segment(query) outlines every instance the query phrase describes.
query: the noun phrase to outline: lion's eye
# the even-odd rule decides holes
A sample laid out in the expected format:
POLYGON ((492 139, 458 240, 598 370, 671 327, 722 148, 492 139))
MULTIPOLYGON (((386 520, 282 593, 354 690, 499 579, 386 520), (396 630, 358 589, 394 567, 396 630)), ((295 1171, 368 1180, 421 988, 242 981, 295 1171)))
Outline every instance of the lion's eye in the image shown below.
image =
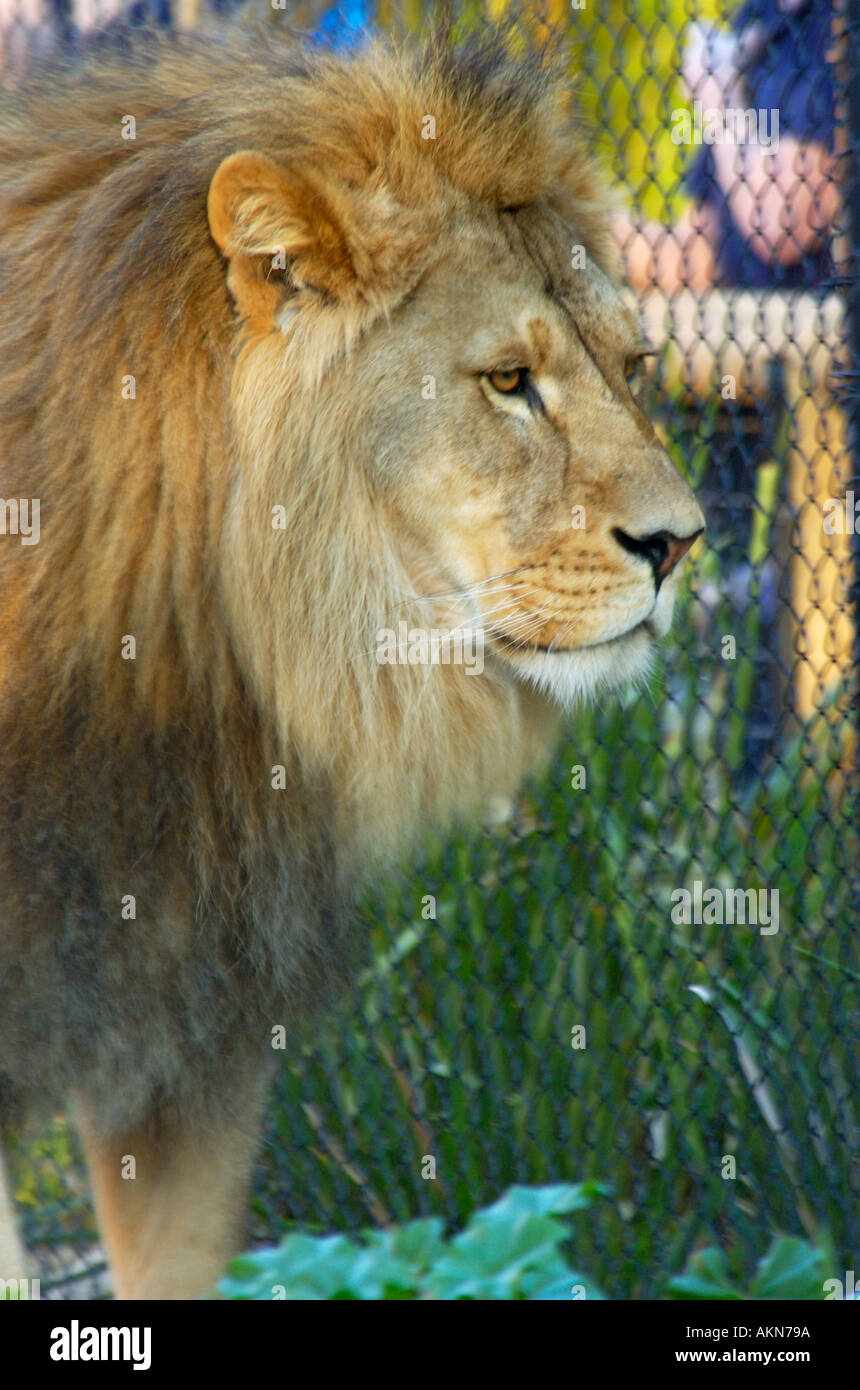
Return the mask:
POLYGON ((501 394, 508 394, 521 393, 525 391, 528 383, 528 370, 524 367, 504 370, 496 370, 488 373, 488 379, 493 388, 501 394))
POLYGON ((653 351, 648 350, 644 350, 636 354, 633 358, 629 359, 625 367, 625 374, 628 387, 632 390, 640 381, 642 374, 641 368, 645 360, 654 356, 653 351))

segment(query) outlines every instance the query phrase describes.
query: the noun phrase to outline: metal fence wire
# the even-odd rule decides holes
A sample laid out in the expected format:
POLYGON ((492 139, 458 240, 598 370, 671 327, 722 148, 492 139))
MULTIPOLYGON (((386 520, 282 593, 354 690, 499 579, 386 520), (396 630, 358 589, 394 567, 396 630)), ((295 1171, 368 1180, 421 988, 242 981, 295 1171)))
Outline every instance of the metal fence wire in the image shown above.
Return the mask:
MULTIPOLYGON (((333 1232, 437 1213, 453 1226, 514 1183, 598 1180, 607 1192, 577 1226, 575 1262, 613 1298, 657 1297, 695 1249, 717 1242, 736 1272, 751 1267, 775 1231, 826 1241, 840 1270, 855 1267, 860 1247, 860 1133, 857 904, 860 900, 855 799, 857 630, 855 486, 857 490, 860 198, 858 173, 860 2, 750 0, 741 7, 689 0, 557 2, 521 16, 524 27, 547 21, 563 31, 589 136, 623 195, 616 231, 657 357, 644 386, 647 413, 704 502, 710 533, 690 559, 672 640, 649 691, 578 713, 544 778, 510 804, 490 807, 484 831, 428 843, 419 862, 380 884, 362 911, 369 952, 355 989, 281 1065, 256 1178, 249 1242, 273 1242, 293 1223, 333 1232), (728 122, 737 107, 747 128, 744 138, 707 137, 708 111, 728 122), (732 924, 713 904, 739 889, 749 916, 732 924)), ((92 1297, 108 1288, 74 1133, 59 1116, 50 1132, 16 1136, 13 1173, 27 1238, 42 1267, 42 1295, 92 1297)), ((84 0, 0 2, 6 82, 57 48, 73 53, 112 32, 129 44, 146 24, 209 27, 213 44, 231 6, 84 0)), ((422 3, 286 6, 246 5, 228 22, 290 23, 328 43, 352 43, 366 27, 421 27, 422 3)), ((450 11, 460 28, 483 22, 478 4, 450 11)))

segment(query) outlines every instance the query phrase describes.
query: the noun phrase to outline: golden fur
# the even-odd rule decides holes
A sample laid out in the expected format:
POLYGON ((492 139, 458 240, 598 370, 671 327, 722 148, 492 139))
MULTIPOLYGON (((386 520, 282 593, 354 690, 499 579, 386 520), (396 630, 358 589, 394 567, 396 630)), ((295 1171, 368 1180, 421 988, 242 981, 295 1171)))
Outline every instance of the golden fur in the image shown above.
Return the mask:
POLYGON ((190 1296, 208 1285, 236 1238, 273 1025, 294 1023, 350 972, 350 906, 364 877, 428 824, 475 812, 491 793, 510 793, 552 739, 557 706, 640 675, 670 618, 674 574, 660 586, 638 537, 671 536, 669 570, 703 522, 627 388, 626 371, 639 349, 636 328, 612 284, 604 192, 572 122, 565 83, 541 53, 511 57, 503 37, 451 48, 438 42, 400 50, 379 42, 349 57, 235 39, 214 49, 170 46, 18 93, 0 120, 0 497, 41 499, 39 544, 0 535, 0 1105, 71 1095, 79 1108, 102 1222, 121 1293, 190 1296), (380 631, 473 625, 486 635, 485 669, 376 660, 380 631), (173 1176, 180 1154, 210 1147, 227 1155, 206 1207, 191 1214, 189 1169, 173 1176), (151 1187, 118 1184, 119 1155, 137 1153, 151 1187), (494 372, 522 372, 529 389, 500 392, 494 372), (202 1252, 188 1232, 191 1216, 216 1231, 202 1252), (122 139, 124 116, 135 116, 136 139, 122 139), (572 507, 585 507, 586 527, 571 526, 572 507))

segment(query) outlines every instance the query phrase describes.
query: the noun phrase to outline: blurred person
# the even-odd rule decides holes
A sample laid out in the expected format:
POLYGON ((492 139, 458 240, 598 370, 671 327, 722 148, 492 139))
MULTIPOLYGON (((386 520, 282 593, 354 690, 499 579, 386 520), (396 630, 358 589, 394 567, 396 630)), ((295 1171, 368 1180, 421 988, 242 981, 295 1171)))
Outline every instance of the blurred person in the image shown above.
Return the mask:
POLYGON ((168 28, 173 26, 173 10, 177 8, 176 0, 146 0, 0 0, 0 65, 5 71, 7 80, 17 70, 57 53, 72 57, 79 51, 95 47, 103 36, 110 39, 142 26, 168 28))
POLYGON ((48 0, 0 0, 0 68, 9 73, 23 66, 31 56, 43 56, 52 51, 56 43, 56 30, 54 19, 53 7, 48 0))
POLYGON ((352 46, 372 25, 375 12, 374 0, 342 0, 330 6, 322 0, 268 0, 271 7, 249 0, 0 0, 0 69, 5 69, 6 78, 27 64, 61 51, 70 58, 106 45, 126 45, 142 27, 176 31, 193 29, 208 19, 222 20, 246 9, 251 20, 266 16, 278 20, 283 18, 299 32, 308 32, 322 43, 334 48, 352 46))
MULTIPOLYGON (((637 290, 656 288, 670 298, 685 288, 701 294, 717 286, 752 290, 821 291, 835 273, 831 241, 841 205, 835 172, 836 94, 832 61, 832 9, 827 0, 748 0, 739 9, 729 30, 706 22, 689 25, 682 61, 682 75, 701 119, 716 114, 711 143, 701 142, 682 182, 693 201, 674 227, 638 222, 619 212, 613 223, 629 281, 637 290), (739 118, 749 112, 756 127, 739 118)), ((701 491, 711 542, 722 553, 725 596, 738 618, 758 605, 762 647, 755 657, 755 689, 747 727, 744 774, 750 779, 760 774, 762 761, 774 742, 782 694, 777 639, 780 573, 772 558, 754 572, 749 559, 757 466, 772 457, 774 424, 783 416, 784 404, 776 382, 773 397, 753 404, 721 399, 716 417, 708 426, 709 462, 701 491)), ((701 440, 701 415, 692 422, 692 433, 701 440)))
POLYGON ((744 109, 778 113, 778 139, 772 143, 742 142, 728 122, 715 142, 702 144, 683 181, 693 202, 674 227, 636 223, 625 214, 616 214, 615 229, 631 285, 642 290, 655 284, 669 296, 685 287, 702 291, 716 284, 758 288, 812 288, 834 273, 829 243, 840 205, 835 168, 835 81, 830 61, 832 9, 818 0, 748 0, 737 12, 732 33, 704 23, 690 24, 681 68, 686 85, 704 112, 744 109))

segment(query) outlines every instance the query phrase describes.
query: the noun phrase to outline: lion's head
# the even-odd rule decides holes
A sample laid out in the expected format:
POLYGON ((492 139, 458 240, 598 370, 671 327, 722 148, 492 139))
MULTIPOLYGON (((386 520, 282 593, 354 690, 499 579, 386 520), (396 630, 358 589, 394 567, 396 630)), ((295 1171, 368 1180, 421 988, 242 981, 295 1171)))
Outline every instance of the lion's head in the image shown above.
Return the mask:
POLYGON ((451 47, 396 48, 377 42, 350 56, 235 40, 169 49, 143 65, 118 61, 22 100, 0 129, 3 327, 0 419, 5 434, 3 494, 42 497, 42 536, 37 555, 4 550, 7 663, 41 654, 43 686, 97 691, 99 727, 129 727, 134 709, 155 730, 200 727, 219 737, 231 709, 252 700, 266 762, 295 760, 331 782, 337 823, 366 823, 377 844, 409 821, 515 785, 550 721, 548 707, 639 676, 669 622, 679 560, 703 525, 702 513, 639 409, 627 382, 643 346, 612 277, 604 186, 585 154, 562 77, 542 54, 512 56, 505 38, 451 47), (437 661, 379 660, 379 631, 461 631, 465 627, 485 638, 482 673, 437 661), (117 660, 125 635, 138 640, 134 664, 117 660))
MULTIPOLYGON (((237 381, 250 380, 256 412, 261 374, 285 404, 304 393, 313 412, 317 456, 351 454, 373 509, 386 519, 402 570, 389 620, 407 610, 416 625, 474 628, 484 634, 490 661, 566 703, 603 685, 618 685, 644 672, 655 640, 669 629, 678 562, 704 525, 701 512, 636 403, 629 381, 644 348, 637 324, 610 276, 601 187, 563 110, 564 88, 537 64, 512 64, 496 49, 470 61, 438 51, 422 66, 373 50, 348 64, 329 63, 314 99, 314 121, 302 110, 296 139, 230 155, 215 173, 208 195, 209 222, 242 323, 245 357, 237 381)), ((295 452, 295 427, 284 415, 283 455, 295 452)))

